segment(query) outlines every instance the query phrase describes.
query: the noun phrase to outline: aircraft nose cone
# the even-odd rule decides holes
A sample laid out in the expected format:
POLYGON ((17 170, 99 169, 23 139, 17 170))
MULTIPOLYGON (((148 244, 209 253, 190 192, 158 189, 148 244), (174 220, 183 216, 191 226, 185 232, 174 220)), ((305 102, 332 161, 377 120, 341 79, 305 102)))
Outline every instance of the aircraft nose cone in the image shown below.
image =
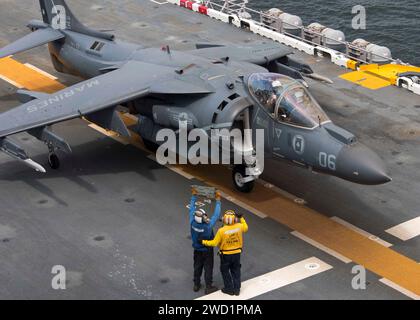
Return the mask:
POLYGON ((340 177, 356 183, 368 185, 378 185, 390 182, 392 179, 388 174, 384 163, 377 154, 365 146, 359 143, 353 145, 344 147, 337 157, 337 170, 340 177))

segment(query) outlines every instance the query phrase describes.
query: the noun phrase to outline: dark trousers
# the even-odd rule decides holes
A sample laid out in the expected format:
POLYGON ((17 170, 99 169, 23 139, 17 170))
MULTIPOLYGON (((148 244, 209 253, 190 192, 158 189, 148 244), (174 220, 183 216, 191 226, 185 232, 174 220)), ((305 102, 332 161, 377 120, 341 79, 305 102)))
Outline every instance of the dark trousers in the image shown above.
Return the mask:
POLYGON ((221 263, 220 268, 222 275, 224 283, 224 288, 228 291, 239 291, 241 287, 241 264, 240 260, 241 258, 241 254, 235 254, 231 255, 221 255, 221 263))
POLYGON ((213 278, 214 256, 214 249, 209 247, 207 251, 200 251, 194 250, 194 284, 198 286, 201 282, 201 278, 204 268, 204 275, 206 286, 211 286, 213 282, 213 278))

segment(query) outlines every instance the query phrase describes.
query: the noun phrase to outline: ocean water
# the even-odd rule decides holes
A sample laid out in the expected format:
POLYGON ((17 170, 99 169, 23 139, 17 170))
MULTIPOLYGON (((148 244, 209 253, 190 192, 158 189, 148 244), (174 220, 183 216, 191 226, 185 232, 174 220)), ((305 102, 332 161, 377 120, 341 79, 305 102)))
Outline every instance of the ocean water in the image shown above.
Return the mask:
POLYGON ((312 0, 308 1, 290 0, 249 0, 249 7, 258 10, 266 10, 275 7, 279 8, 283 11, 300 16, 305 26, 313 22, 317 22, 332 28, 341 30, 345 33, 347 41, 351 41, 357 38, 363 38, 373 43, 386 46, 391 49, 393 57, 415 65, 420 66, 420 0, 312 0), (356 5, 363 5, 366 9, 366 30, 354 30, 352 27, 352 20, 354 16, 351 9, 356 5))

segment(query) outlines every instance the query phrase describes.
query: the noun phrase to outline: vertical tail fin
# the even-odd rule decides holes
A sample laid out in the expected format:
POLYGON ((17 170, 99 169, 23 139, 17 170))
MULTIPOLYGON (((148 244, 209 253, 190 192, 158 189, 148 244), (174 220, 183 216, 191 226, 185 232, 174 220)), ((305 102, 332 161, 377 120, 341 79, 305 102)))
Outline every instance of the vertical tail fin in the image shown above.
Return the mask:
POLYGON ((52 26, 54 29, 69 30, 80 33, 109 40, 114 40, 114 35, 90 29, 84 25, 77 19, 64 0, 39 0, 42 14, 44 22, 52 26))
POLYGON ((73 22, 77 21, 76 24, 80 23, 75 18, 73 14, 64 1, 60 0, 39 0, 43 19, 44 22, 50 25, 54 25, 58 30, 58 28, 65 29, 72 29, 73 22))

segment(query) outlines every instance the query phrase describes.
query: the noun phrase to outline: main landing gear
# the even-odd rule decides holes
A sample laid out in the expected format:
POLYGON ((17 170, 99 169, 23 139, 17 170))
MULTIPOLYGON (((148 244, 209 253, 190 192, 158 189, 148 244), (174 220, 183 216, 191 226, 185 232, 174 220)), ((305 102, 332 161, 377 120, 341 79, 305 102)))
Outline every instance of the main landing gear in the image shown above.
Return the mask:
POLYGON ((55 148, 52 146, 48 146, 49 150, 48 162, 51 169, 56 170, 58 170, 60 167, 60 160, 58 156, 55 152, 55 148))

